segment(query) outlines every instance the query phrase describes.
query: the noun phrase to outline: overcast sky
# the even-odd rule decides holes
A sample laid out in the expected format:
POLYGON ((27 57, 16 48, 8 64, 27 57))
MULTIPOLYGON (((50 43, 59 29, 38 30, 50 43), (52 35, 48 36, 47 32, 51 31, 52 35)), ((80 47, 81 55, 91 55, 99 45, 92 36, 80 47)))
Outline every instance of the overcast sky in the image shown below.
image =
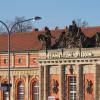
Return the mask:
POLYGON ((27 19, 32 17, 37 16, 37 15, 42 17, 42 20, 33 23, 35 27, 42 28, 45 26, 47 26, 51 28, 55 28, 53 27, 57 26, 61 28, 65 28, 64 27, 69 25, 73 19, 80 19, 84 20, 88 22, 89 26, 100 26, 100 0, 0 0, 0 20, 4 21, 9 20, 15 20, 13 19, 17 16, 22 17, 20 16, 25 16, 27 19))

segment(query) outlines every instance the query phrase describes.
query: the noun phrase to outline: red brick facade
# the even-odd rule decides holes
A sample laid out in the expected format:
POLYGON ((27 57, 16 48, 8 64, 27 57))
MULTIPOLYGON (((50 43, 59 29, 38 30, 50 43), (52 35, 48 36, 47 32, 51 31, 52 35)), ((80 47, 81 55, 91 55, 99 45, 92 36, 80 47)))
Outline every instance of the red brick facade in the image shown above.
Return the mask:
MULTIPOLYGON (((40 32, 19 33, 12 34, 11 39, 11 44, 10 65, 10 79, 12 84, 11 91, 11 100, 19 100, 19 95, 21 95, 23 99, 20 100, 47 100, 49 96, 54 96, 56 100, 99 100, 100 98, 100 87, 99 89, 100 79, 99 77, 100 73, 100 48, 96 48, 82 49, 82 57, 76 56, 80 53, 79 48, 69 49, 65 49, 65 54, 63 57, 61 54, 61 49, 57 50, 49 50, 48 54, 46 54, 45 50, 38 50, 42 47, 38 40, 36 40, 38 33, 39 35, 42 31, 40 32), (70 57, 66 55, 69 54, 69 56, 71 52, 76 54, 77 55, 74 57, 70 57), (55 53, 61 56, 54 56, 55 53)), ((0 36, 0 82, 3 83, 8 82, 8 59, 7 48, 7 44, 6 39, 7 41, 7 35, 4 34, 0 36)), ((97 28, 86 28, 82 30, 87 32, 84 32, 88 34, 84 34, 89 37, 93 36, 95 32, 100 31, 100 27, 95 27, 97 28)), ((0 90, 0 100, 4 100, 5 96, 7 96, 7 92, 2 92, 4 91, 0 90)), ((64 30, 56 30, 52 31, 53 36, 58 37, 59 33, 60 32, 64 30)), ((54 43, 53 39, 51 43, 54 43)), ((66 28, 65 31, 67 31, 66 28)))

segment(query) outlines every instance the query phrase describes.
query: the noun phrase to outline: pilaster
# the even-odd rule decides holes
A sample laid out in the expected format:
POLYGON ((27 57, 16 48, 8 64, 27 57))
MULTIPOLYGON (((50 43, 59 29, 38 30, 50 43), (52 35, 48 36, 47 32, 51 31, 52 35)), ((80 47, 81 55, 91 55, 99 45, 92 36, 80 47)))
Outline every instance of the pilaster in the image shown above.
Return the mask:
POLYGON ((26 95, 26 100, 29 100, 29 75, 26 75, 26 93, 25 91, 26 95))
POLYGON ((78 98, 76 99, 80 100, 84 100, 84 84, 83 79, 84 81, 83 70, 83 65, 79 65, 78 68, 78 69, 77 82, 78 80, 77 84, 78 82, 77 86, 78 84, 77 88, 78 86, 77 92, 78 90, 78 95, 77 93, 78 97, 77 95, 78 98))
POLYGON ((95 82, 96 80, 95 85, 95 93, 96 91, 95 96, 95 100, 100 100, 100 64, 97 64, 96 67, 96 71, 95 82))
POLYGON ((48 97, 50 93, 50 87, 49 85, 50 81, 49 83, 50 79, 49 81, 50 77, 50 66, 44 66, 44 100, 48 100, 48 97))
POLYGON ((44 85, 43 87, 44 81, 44 70, 43 66, 39 66, 39 100, 43 100, 44 93, 43 91, 44 85))
POLYGON ((60 98, 59 96, 60 100, 65 100, 66 96, 66 94, 65 90, 66 92, 65 87, 65 66, 63 65, 61 66, 60 67, 60 72, 59 76, 60 74, 59 79, 60 77, 59 82, 59 86, 60 98))
POLYGON ((26 67, 29 67, 29 52, 26 56, 26 67))

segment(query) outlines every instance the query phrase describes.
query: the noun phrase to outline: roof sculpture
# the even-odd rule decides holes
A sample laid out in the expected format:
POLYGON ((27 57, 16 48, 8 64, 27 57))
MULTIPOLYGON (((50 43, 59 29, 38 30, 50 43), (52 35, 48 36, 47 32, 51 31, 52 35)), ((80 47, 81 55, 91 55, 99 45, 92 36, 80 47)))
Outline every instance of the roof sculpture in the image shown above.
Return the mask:
MULTIPOLYGON (((98 46, 100 45, 96 42, 100 40, 100 38, 96 38, 98 37, 100 37, 99 34, 100 36, 100 33, 94 33, 96 34, 91 37, 86 36, 82 31, 82 29, 76 25, 75 21, 72 21, 72 25, 70 25, 68 31, 66 32, 67 31, 62 31, 59 36, 58 39, 55 39, 55 42, 52 46, 51 42, 51 38, 53 38, 53 35, 52 37, 50 30, 46 27, 44 36, 43 34, 38 35, 38 39, 43 42, 42 43, 43 46, 41 46, 46 48, 46 50, 49 49, 66 48, 80 48, 78 47, 85 48, 89 48, 98 46)), ((43 47, 42 49, 44 49, 43 47)))

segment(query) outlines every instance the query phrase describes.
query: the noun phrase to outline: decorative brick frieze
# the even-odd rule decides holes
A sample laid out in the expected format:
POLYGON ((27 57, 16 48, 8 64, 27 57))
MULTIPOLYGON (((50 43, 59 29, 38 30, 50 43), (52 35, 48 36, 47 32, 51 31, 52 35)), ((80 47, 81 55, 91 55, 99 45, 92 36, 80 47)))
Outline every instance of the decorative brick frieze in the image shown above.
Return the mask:
MULTIPOLYGON (((12 75, 39 75, 39 69, 33 69, 23 70, 19 70, 13 69, 15 70, 11 70, 10 73, 12 75)), ((4 75, 8 75, 8 71, 6 70, 2 70, 1 72, 0 70, 0 75, 4 75), (5 73, 6 74, 4 74, 4 73, 5 73)))

